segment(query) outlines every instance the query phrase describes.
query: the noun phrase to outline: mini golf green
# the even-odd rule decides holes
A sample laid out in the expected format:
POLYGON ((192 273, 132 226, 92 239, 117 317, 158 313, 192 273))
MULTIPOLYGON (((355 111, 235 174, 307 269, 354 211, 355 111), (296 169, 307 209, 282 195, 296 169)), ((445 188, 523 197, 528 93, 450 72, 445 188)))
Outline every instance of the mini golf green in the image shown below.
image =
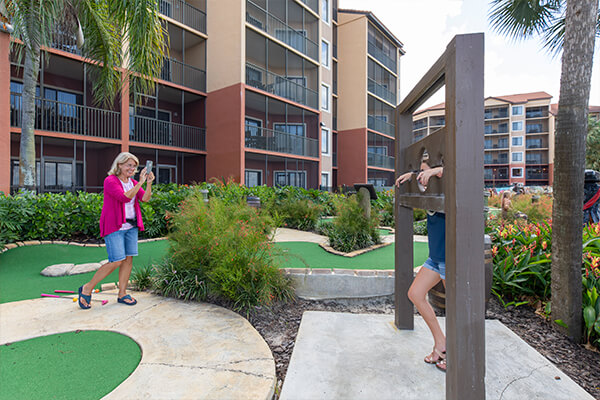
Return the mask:
POLYGON ((0 347, 0 400, 29 399, 100 399, 114 389, 134 371, 141 359, 141 350, 137 343, 128 337, 114 332, 102 331, 79 331, 51 335, 8 344, 0 347))
MULTIPOLYGON (((328 253, 316 243, 300 242, 281 242, 276 244, 287 252, 282 262, 284 267, 289 268, 306 268, 307 264, 311 268, 330 268, 353 269, 394 269, 394 245, 389 245, 351 258, 328 253)), ((428 243, 414 242, 414 267, 422 265, 427 258, 428 254, 428 243)))
MULTIPOLYGON (((36 298, 40 297, 40 293, 53 293, 55 289, 70 290, 76 290, 93 277, 93 272, 77 275, 58 277, 44 277, 39 273, 47 266, 60 263, 84 263, 97 262, 107 258, 105 247, 83 247, 68 245, 51 244, 46 245, 19 247, 0 254, 0 303, 36 298)), ((168 240, 139 243, 139 256, 134 257, 134 269, 155 263, 161 260, 164 256, 168 247, 168 240)), ((115 271, 101 282, 118 282, 118 271, 115 271)))

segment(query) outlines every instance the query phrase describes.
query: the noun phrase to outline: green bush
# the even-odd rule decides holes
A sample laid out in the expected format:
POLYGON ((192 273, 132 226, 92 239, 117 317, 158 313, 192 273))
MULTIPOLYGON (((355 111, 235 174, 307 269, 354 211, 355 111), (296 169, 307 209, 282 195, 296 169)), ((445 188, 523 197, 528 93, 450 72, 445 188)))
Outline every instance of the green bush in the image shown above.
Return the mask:
POLYGON ((413 233, 416 235, 422 235, 426 236, 428 234, 427 225, 427 221, 426 219, 424 220, 414 221, 413 224, 413 233))
POLYGON ((183 202, 178 212, 168 214, 171 231, 169 237, 171 245, 168 258, 160 265, 156 267, 153 288, 159 293, 164 295, 196 300, 208 300, 216 298, 231 302, 234 309, 248 311, 254 306, 268 305, 277 300, 285 300, 294 296, 291 284, 278 269, 276 253, 268 239, 268 234, 272 229, 271 220, 266 213, 261 213, 241 202, 229 202, 213 197, 207 206, 200 195, 194 194, 183 202))
POLYGON ((339 251, 348 252, 368 247, 381 242, 378 228, 379 222, 377 214, 373 212, 370 219, 366 218, 360 205, 358 199, 359 194, 343 199, 338 199, 335 201, 336 211, 336 216, 328 230, 330 246, 339 251))
POLYGON ((322 207, 307 199, 297 199, 290 196, 280 203, 271 207, 271 212, 280 216, 285 227, 307 231, 314 231, 321 214, 322 207))

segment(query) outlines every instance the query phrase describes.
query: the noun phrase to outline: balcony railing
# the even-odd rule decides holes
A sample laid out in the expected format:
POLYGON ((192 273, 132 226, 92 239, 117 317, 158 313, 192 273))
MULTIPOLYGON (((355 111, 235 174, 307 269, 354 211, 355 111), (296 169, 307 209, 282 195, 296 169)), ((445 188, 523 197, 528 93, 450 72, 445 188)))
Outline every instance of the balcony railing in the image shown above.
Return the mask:
POLYGON ((171 58, 164 58, 161 74, 161 79, 204 92, 206 91, 206 72, 200 69, 171 58))
POLYGON ((504 158, 494 159, 484 158, 484 164, 488 165, 508 164, 508 158, 504 158))
POLYGON ((245 146, 248 148, 264 150, 283 153, 311 157, 318 157, 319 145, 318 140, 269 129, 246 125, 245 134, 245 146))
POLYGON ((396 95, 392 92, 382 85, 378 84, 377 82, 370 78, 368 78, 368 91, 376 95, 394 105, 396 105, 396 95))
POLYGON ((308 106, 315 109, 318 109, 318 96, 317 92, 301 85, 284 77, 267 71, 262 68, 246 62, 246 84, 251 86, 268 92, 308 106), (258 75, 261 79, 256 79, 258 75))
POLYGON ((526 128, 526 134, 546 133, 548 132, 548 129, 545 127, 541 125, 537 124, 533 125, 527 125, 526 128))
MULTIPOLYGON (((120 112, 113 111, 80 105, 66 103, 40 98, 35 99, 36 108, 35 125, 34 129, 48 131, 114 139, 121 139, 121 123, 120 112)), ((10 98, 10 124, 14 127, 22 127, 22 97, 20 93, 11 93, 10 98)))
POLYGON ((526 157, 526 164, 529 165, 544 165, 548 164, 548 159, 543 157, 526 157))
POLYGON ((318 14, 319 13, 318 4, 318 0, 300 0, 316 13, 318 14))
POLYGON ((541 118, 548 117, 548 110, 546 109, 544 110, 536 110, 526 111, 526 117, 527 119, 532 118, 541 118))
POLYGON ((182 23, 187 26, 198 31, 206 34, 206 13, 203 11, 189 4, 182 0, 160 0, 159 7, 159 11, 164 15, 177 21, 182 23))
POLYGON ((246 21, 252 25, 274 37, 318 62, 319 55, 318 50, 318 45, 313 41, 306 37, 306 33, 295 29, 271 14, 250 0, 247 0, 246 17, 246 21))
POLYGON ((544 173, 526 172, 526 179, 533 180, 546 180, 549 178, 549 174, 548 173, 544 173))
POLYGON ((81 51, 78 47, 76 38, 73 33, 56 29, 52 35, 50 47, 63 51, 78 55, 81 55, 81 51))
POLYGON ((197 127, 189 126, 136 115, 137 116, 130 116, 130 140, 144 143, 177 147, 198 150, 205 150, 205 129, 197 127))
POLYGON ((333 152, 332 155, 332 165, 333 167, 337 167, 338 163, 337 165, 337 152, 333 152))
POLYGON ((486 150, 490 150, 499 149, 497 150, 504 149, 509 149, 508 142, 498 142, 500 143, 488 144, 484 145, 484 149, 486 150))
POLYGON ((396 65, 396 61, 386 54, 373 43, 370 41, 368 41, 368 53, 392 71, 395 72, 397 71, 396 65))
POLYGON ((508 110, 504 111, 499 111, 501 112, 496 111, 484 112, 484 119, 495 119, 508 118, 508 110))
POLYGON ((370 115, 368 115, 368 128, 385 134, 389 136, 395 136, 395 126, 384 121, 380 119, 370 115))
POLYGON ((368 159, 367 164, 368 166, 384 168, 389 169, 395 169, 395 161, 394 157, 387 156, 375 153, 367 152, 368 159))
POLYGON ((508 134, 508 127, 500 127, 494 128, 486 126, 485 129, 484 134, 488 135, 489 134, 508 134))

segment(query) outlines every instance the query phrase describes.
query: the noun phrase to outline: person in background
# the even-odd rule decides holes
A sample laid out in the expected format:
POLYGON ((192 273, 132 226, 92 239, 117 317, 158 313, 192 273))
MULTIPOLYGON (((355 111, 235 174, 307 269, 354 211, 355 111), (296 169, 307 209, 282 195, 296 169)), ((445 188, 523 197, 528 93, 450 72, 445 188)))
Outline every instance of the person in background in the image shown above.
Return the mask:
POLYGON ((119 267, 119 285, 118 302, 130 306, 134 305, 138 302, 126 292, 127 284, 132 271, 133 256, 138 256, 138 231, 143 231, 144 227, 141 214, 140 201, 146 202, 150 200, 152 193, 152 183, 154 179, 154 174, 143 169, 140 173, 139 182, 133 179, 139 164, 138 158, 129 152, 122 152, 115 158, 104 182, 104 200, 100 220, 100 234, 104 238, 109 262, 100 267, 90 281, 79 288, 79 306, 83 309, 91 309, 91 294, 94 287, 115 270, 119 267), (142 189, 142 184, 147 183, 146 190, 142 189))
POLYGON ((501 212, 502 218, 506 219, 507 218, 512 207, 511 195, 510 191, 504 191, 503 193, 502 191, 501 202, 501 212))
MULTIPOLYGON (((435 364, 438 369, 446 372, 446 338, 440 326, 433 309, 425 296, 441 279, 445 287, 445 213, 427 211, 427 221, 429 256, 418 272, 408 291, 408 297, 413 303, 431 331, 434 341, 433 351, 423 359, 426 363, 435 364)), ((417 181, 426 188, 430 178, 435 176, 441 178, 443 174, 443 167, 430 168, 428 164, 422 162, 421 169, 417 176, 417 181)), ((396 186, 411 180, 414 172, 408 172, 396 178, 396 186)))

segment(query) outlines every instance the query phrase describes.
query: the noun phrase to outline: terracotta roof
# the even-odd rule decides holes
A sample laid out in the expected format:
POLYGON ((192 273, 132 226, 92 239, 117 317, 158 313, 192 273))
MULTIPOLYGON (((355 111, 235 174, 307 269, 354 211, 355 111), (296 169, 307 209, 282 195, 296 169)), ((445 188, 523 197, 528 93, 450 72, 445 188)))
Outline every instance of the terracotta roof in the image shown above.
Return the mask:
POLYGON ((419 110, 414 113, 413 115, 415 116, 422 113, 429 111, 437 110, 441 110, 445 109, 445 102, 443 102, 438 104, 437 104, 424 109, 419 110))
POLYGON ((490 96, 485 99, 496 99, 504 101, 515 104, 518 103, 525 103, 529 101, 535 100, 546 99, 551 99, 552 97, 551 95, 545 92, 534 92, 528 93, 509 95, 497 96, 490 96))
MULTIPOLYGON (((554 115, 557 115, 558 113, 558 103, 552 103, 554 104, 550 104, 550 113, 554 115)), ((589 106, 589 113, 600 113, 600 106, 589 106)))

